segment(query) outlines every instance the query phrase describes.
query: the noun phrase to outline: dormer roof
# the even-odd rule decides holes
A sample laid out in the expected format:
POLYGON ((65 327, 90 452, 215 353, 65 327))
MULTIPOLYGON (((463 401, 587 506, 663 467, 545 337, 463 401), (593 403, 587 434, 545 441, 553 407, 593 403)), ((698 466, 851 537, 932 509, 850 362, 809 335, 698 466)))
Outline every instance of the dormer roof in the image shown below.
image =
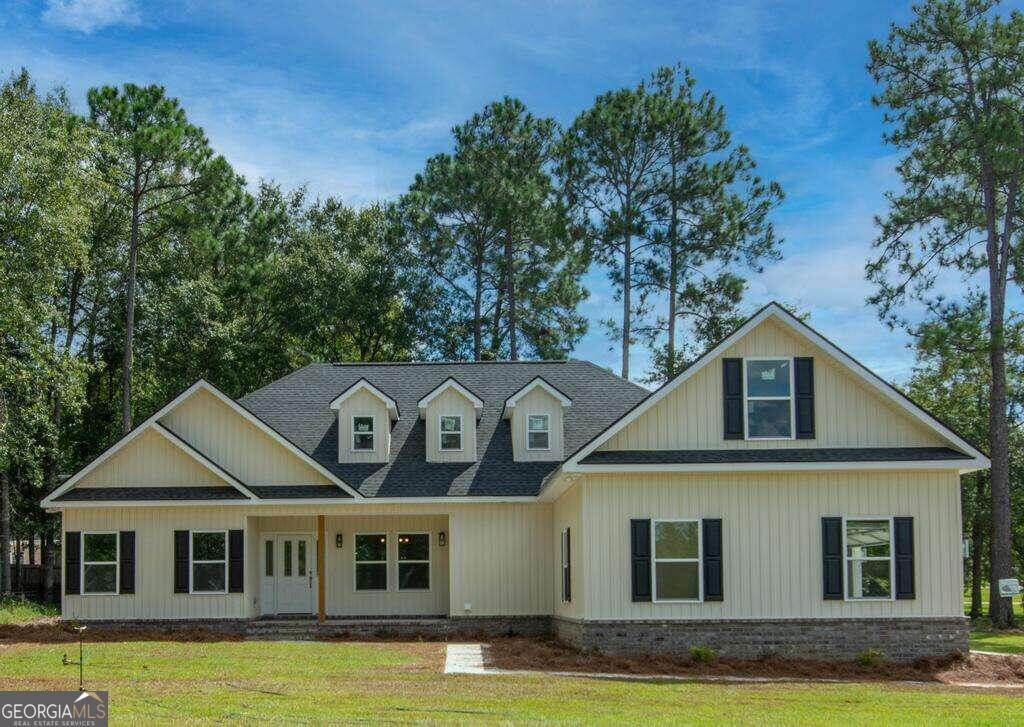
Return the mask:
POLYGON ((424 417, 428 406, 433 400, 449 389, 455 390, 472 403, 478 419, 484 409, 484 401, 467 388, 461 384, 453 377, 448 377, 446 380, 425 395, 417 404, 420 416, 424 417))
POLYGON ((360 378, 359 380, 346 389, 333 400, 331 402, 329 407, 333 410, 338 410, 345 400, 360 391, 366 391, 384 403, 387 409, 391 421, 398 421, 400 417, 398 406, 395 400, 390 397, 372 384, 364 378, 360 378))
POLYGON ((512 412, 519 401, 530 392, 538 388, 543 390, 557 400, 563 408, 569 408, 572 404, 572 399, 554 386, 546 381, 542 377, 537 376, 506 399, 503 411, 503 417, 507 419, 511 417, 512 412))

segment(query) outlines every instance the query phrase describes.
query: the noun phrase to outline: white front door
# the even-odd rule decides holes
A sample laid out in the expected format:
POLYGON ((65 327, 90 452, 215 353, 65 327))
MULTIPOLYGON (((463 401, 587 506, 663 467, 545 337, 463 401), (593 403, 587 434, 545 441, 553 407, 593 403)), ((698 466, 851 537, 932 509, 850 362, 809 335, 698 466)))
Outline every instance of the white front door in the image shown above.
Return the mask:
POLYGON ((313 536, 306 534, 277 535, 275 539, 275 581, 277 613, 284 614, 300 613, 304 614, 313 613, 313 589, 315 572, 313 536))

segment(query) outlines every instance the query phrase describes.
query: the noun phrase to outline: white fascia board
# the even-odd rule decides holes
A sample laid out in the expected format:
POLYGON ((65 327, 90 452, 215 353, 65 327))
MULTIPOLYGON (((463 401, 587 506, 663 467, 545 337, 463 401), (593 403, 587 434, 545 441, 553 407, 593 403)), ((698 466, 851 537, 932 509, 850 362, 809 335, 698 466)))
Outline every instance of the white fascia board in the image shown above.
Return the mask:
POLYGON ((572 400, 541 377, 537 376, 527 384, 513 394, 506 400, 503 412, 503 418, 509 418, 518 401, 535 388, 540 388, 558 401, 563 408, 569 408, 572 404, 572 400))
POLYGON ((390 397, 385 394, 365 379, 361 379, 347 389, 332 401, 329 406, 333 410, 339 410, 343 402, 359 391, 364 390, 370 393, 384 403, 387 408, 391 421, 398 421, 400 418, 397 403, 390 397))
POLYGON ((199 379, 98 456, 43 499, 39 505, 44 508, 53 507, 55 498, 73 488, 78 482, 140 435, 199 389, 206 390, 259 429, 286 448, 290 452, 312 467, 331 482, 356 498, 363 498, 361 495, 312 458, 257 417, 205 380, 199 379))
POLYGON ((91 472, 147 430, 155 422, 190 396, 206 382, 201 379, 195 382, 147 419, 109 447, 103 452, 54 490, 41 501, 40 505, 44 508, 52 506, 54 498, 68 491, 91 472))
POLYGON ((868 470, 955 470, 961 473, 970 472, 988 467, 988 461, 976 458, 969 460, 876 461, 868 462, 837 462, 705 463, 681 464, 622 464, 566 465, 562 471, 569 473, 621 473, 625 472, 646 473, 659 472, 663 473, 684 472, 718 472, 722 473, 739 472, 861 471, 868 470))
POLYGON ((225 482, 252 500, 259 499, 245 485, 199 451, 183 440, 176 434, 157 421, 150 424, 151 428, 184 453, 225 482))
POLYGON ((302 450, 245 408, 204 380, 199 381, 208 391, 259 429, 280 444, 286 449, 326 478, 331 482, 357 499, 364 497, 344 482, 302 450))
POLYGON ((417 505, 428 504, 433 505, 488 504, 521 504, 538 502, 538 496, 515 496, 499 497, 471 496, 467 497, 419 497, 397 498, 367 498, 342 500, 326 498, 306 499, 261 499, 253 501, 227 500, 171 500, 151 501, 141 500, 123 501, 66 501, 53 503, 48 506, 48 511, 55 512, 65 509, 90 508, 132 507, 144 508, 151 507, 190 507, 195 505, 225 507, 296 506, 327 506, 331 505, 364 509, 378 505, 417 505))
POLYGON ((796 333, 804 336, 855 373, 865 382, 901 409, 938 434, 974 458, 985 462, 984 467, 990 466, 990 459, 981 452, 877 375, 858 362, 790 313, 773 303, 778 310, 772 310, 776 317, 796 333))
POLYGON ((425 416, 426 409, 433 400, 450 388, 455 390, 471 402, 478 415, 483 410, 484 402, 478 397, 451 376, 422 398, 416 403, 421 417, 425 416))
POLYGON ((629 424, 637 419, 714 360, 769 317, 774 317, 795 332, 811 341, 856 374, 864 381, 900 408, 976 460, 985 462, 984 468, 990 466, 988 457, 917 405, 902 395, 893 387, 837 347, 779 305, 773 302, 766 306, 725 339, 676 377, 651 394, 567 460, 565 465, 578 465, 582 459, 594 451, 629 424))

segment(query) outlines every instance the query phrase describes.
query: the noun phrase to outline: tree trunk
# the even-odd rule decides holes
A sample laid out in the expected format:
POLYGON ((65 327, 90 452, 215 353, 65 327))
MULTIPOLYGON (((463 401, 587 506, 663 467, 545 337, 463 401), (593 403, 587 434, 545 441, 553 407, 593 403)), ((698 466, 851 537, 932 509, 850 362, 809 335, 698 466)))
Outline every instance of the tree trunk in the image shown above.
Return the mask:
POLYGON ((982 617, 982 581, 984 576, 983 569, 984 515, 981 505, 985 497, 985 478, 983 473, 975 473, 976 483, 975 504, 972 521, 971 538, 971 599, 970 618, 975 619, 982 617))
POLYGON ((504 255, 506 268, 506 291, 508 310, 508 319, 509 351, 510 360, 518 361, 516 301, 513 235, 512 230, 508 230, 506 234, 504 255))
POLYGON ((482 359, 482 308, 483 286, 483 254, 481 246, 477 246, 474 264, 475 268, 474 307, 473 333, 474 343, 474 360, 479 361, 482 359))
POLYGON ((46 527, 43 533, 41 546, 42 554, 42 567, 43 573, 41 594, 44 603, 52 603, 60 600, 55 592, 57 565, 54 555, 54 538, 50 524, 52 516, 47 515, 45 523, 46 527))
POLYGON ((34 533, 30 533, 28 539, 28 565, 36 565, 36 536, 34 533))
POLYGON ((627 193, 624 208, 626 223, 623 251, 623 313, 622 336, 622 362, 621 377, 628 380, 629 376, 631 325, 631 278, 632 256, 632 228, 631 195, 627 193))
POLYGON ((1004 629, 1013 627, 1012 600, 998 597, 998 580, 1012 577, 1012 543, 1010 510, 1006 372, 1004 322, 1005 300, 1005 284, 998 270, 1000 258, 996 244, 989 244, 990 293, 990 360, 992 379, 989 399, 990 467, 991 526, 990 599, 990 617, 994 628, 1004 629))
POLYGON ((670 203, 669 240, 669 263, 668 316, 666 378, 671 379, 675 375, 676 359, 676 328, 678 285, 678 205, 676 192, 677 174, 674 146, 671 170, 670 203))
POLYGON ((20 538, 16 538, 14 542, 15 550, 14 562, 16 590, 20 591, 24 590, 23 552, 23 545, 20 538))
POLYGON ((0 594, 8 594, 12 591, 11 572, 11 520, 10 483, 8 471, 4 470, 0 472, 0 562, 0 594))
POLYGON ((137 162, 135 175, 131 225, 125 325, 125 340, 122 371, 122 433, 127 434, 132 428, 131 393, 131 381, 133 358, 133 341, 136 295, 136 285, 140 224, 140 177, 137 162))

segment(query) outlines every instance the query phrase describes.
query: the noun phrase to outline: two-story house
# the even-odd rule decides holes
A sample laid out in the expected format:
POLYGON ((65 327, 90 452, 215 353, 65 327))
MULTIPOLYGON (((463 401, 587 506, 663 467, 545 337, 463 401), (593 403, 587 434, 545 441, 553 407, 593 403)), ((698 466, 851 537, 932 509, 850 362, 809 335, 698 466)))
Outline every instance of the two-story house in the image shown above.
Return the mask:
POLYGON ((989 466, 983 453, 792 315, 772 303, 659 390, 650 392, 586 362, 310 364, 235 402, 204 380, 191 386, 46 497, 42 506, 63 514, 63 618, 81 620, 218 622, 225 626, 298 613, 327 626, 381 620, 441 631, 552 632, 574 645, 614 652, 675 651, 702 644, 725 654, 848 657, 872 647, 897 660, 967 648, 967 625, 962 613, 960 474, 989 466))

